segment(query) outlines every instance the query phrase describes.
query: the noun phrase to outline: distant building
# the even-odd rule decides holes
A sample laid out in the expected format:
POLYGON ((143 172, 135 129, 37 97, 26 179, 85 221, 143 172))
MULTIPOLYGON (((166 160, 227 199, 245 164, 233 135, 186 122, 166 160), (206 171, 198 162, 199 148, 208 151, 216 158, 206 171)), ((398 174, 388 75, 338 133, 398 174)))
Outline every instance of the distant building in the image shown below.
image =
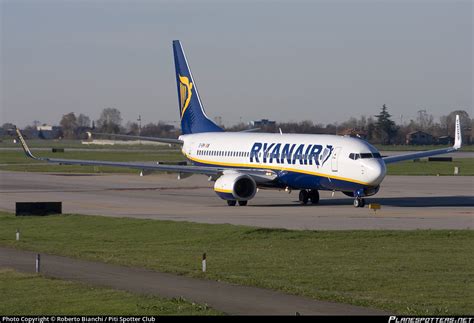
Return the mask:
POLYGON ((46 124, 39 126, 36 127, 37 133, 37 137, 43 139, 56 139, 60 137, 62 132, 62 128, 59 126, 44 125, 46 124))
POLYGON ((368 136, 366 131, 354 128, 347 128, 349 129, 345 129, 339 133, 340 135, 353 137, 355 138, 359 138, 365 140, 367 139, 367 135, 368 136))
POLYGON ((272 126, 276 124, 276 121, 272 121, 268 119, 262 119, 260 120, 255 120, 250 122, 251 126, 256 127, 268 126, 272 126))
POLYGON ((454 142, 454 138, 450 136, 442 136, 437 138, 437 143, 441 145, 452 145, 454 142))
POLYGON ((425 132, 421 131, 413 131, 415 132, 411 132, 406 135, 406 144, 409 145, 429 145, 434 143, 434 141, 433 136, 425 132))

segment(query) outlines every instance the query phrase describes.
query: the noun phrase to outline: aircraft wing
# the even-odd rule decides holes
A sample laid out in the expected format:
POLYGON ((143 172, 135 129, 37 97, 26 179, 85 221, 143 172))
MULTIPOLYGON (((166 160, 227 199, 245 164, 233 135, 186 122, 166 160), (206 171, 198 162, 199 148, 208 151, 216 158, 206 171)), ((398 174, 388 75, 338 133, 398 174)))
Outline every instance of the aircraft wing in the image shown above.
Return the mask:
POLYGON ((400 155, 384 157, 383 159, 386 164, 398 162, 408 160, 412 160, 420 158, 427 157, 454 152, 461 148, 462 142, 459 115, 456 115, 455 132, 455 142, 453 146, 446 148, 427 151, 413 153, 400 155))
POLYGON ((246 169, 236 169, 221 167, 198 166, 190 165, 172 165, 160 164, 149 162, 118 162, 110 161, 88 160, 83 160, 63 159, 38 157, 34 156, 27 145, 19 129, 16 129, 17 134, 23 149, 27 157, 37 160, 50 163, 64 165, 98 166, 106 166, 130 168, 134 169, 152 171, 164 171, 180 173, 197 174, 201 174, 211 176, 220 176, 227 170, 231 170, 244 173, 254 178, 257 183, 262 183, 274 180, 278 176, 273 170, 255 169, 250 168, 246 169))

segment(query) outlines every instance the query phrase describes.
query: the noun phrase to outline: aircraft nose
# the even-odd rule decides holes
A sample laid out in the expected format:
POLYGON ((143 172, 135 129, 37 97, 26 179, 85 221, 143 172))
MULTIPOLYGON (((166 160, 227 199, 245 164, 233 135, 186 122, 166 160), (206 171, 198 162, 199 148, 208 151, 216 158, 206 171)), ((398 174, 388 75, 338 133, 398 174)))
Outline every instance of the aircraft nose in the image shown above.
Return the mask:
POLYGON ((380 159, 375 159, 377 160, 369 160, 364 163, 365 164, 367 180, 370 185, 379 186, 382 181, 384 178, 386 174, 386 167, 384 162, 380 159))

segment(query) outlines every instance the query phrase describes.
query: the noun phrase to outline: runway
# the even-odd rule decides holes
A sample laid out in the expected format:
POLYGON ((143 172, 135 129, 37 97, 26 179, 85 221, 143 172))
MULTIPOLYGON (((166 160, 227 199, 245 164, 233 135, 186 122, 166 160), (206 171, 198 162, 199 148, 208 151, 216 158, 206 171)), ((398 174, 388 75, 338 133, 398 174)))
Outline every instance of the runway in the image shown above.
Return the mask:
POLYGON ((297 201, 297 192, 272 191, 260 190, 247 207, 228 207, 225 202, 217 197, 206 177, 197 175, 178 181, 175 175, 160 174, 141 177, 137 175, 122 175, 52 174, 11 172, 0 172, 0 209, 14 212, 16 201, 63 201, 63 213, 88 214, 119 217, 126 217, 207 223, 228 223, 237 225, 304 230, 399 229, 403 230, 424 229, 472 229, 474 225, 474 177, 461 176, 457 177, 415 176, 387 176, 380 191, 376 196, 367 199, 368 203, 376 202, 382 204, 382 209, 375 213, 367 208, 353 208, 352 199, 336 192, 333 198, 330 192, 321 192, 321 205, 299 205, 297 201))

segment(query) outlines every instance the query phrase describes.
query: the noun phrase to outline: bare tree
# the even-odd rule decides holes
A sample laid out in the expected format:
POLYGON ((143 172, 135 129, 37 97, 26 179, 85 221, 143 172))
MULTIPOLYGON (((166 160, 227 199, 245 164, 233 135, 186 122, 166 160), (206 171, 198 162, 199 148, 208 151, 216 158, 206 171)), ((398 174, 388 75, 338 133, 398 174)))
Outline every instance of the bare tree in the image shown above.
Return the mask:
POLYGON ((64 138, 71 139, 75 138, 75 133, 78 126, 77 122, 77 118, 73 112, 63 115, 60 124, 61 125, 64 138))
POLYGON ((77 123, 78 127, 80 127, 87 128, 91 126, 91 120, 88 116, 81 113, 77 118, 77 123))
POLYGON ((106 108, 103 109, 100 117, 97 121, 97 126, 99 131, 107 133, 120 133, 120 128, 122 121, 121 113, 118 109, 114 108, 106 108))
POLYGON ((136 122, 132 122, 128 121, 125 127, 126 131, 127 134, 132 135, 139 135, 140 129, 139 124, 136 122))
POLYGON ((427 113, 427 110, 423 109, 417 111, 418 117, 417 115, 418 130, 421 130, 426 131, 433 126, 433 119, 434 121, 433 115, 427 113))

